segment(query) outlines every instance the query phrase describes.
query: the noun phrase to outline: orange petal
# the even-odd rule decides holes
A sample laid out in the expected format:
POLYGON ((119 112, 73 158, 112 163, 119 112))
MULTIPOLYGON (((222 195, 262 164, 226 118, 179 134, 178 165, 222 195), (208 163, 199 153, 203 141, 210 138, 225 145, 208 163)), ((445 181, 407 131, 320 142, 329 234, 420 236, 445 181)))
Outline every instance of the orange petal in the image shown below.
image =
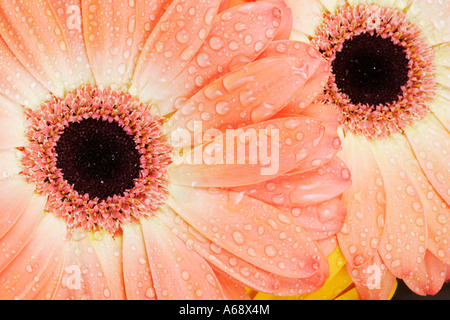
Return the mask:
POLYGON ((56 0, 48 0, 52 7, 61 25, 63 33, 67 41, 68 49, 70 53, 75 81, 75 84, 94 84, 95 82, 87 55, 85 43, 83 35, 83 31, 81 7, 81 0, 68 0, 64 1, 56 0))
POLYGON ((420 295, 434 295, 438 293, 441 289, 444 283, 446 277, 447 265, 442 262, 429 251, 425 255, 424 261, 418 270, 414 272, 412 276, 403 279, 403 280, 411 290, 420 295))
POLYGON ((332 131, 337 131, 340 124, 338 118, 338 113, 334 105, 317 103, 312 103, 303 108, 298 108, 295 110, 289 110, 286 108, 284 108, 274 116, 286 117, 287 116, 304 116, 313 118, 319 120, 323 122, 325 126, 329 127, 332 131))
POLYGON ((405 171, 404 166, 411 158, 411 152, 408 142, 402 134, 394 134, 389 138, 377 141, 371 146, 380 168, 386 192, 386 214, 384 231, 378 251, 391 272, 399 278, 408 277, 418 268, 424 257, 427 245, 427 234, 424 207, 414 183, 405 171))
POLYGON ((260 268, 282 276, 294 278, 304 278, 310 276, 317 271, 320 263, 324 263, 319 254, 316 243, 309 239, 303 229, 297 225, 286 215, 274 207, 257 200, 235 192, 217 189, 205 189, 176 186, 172 185, 170 189, 171 197, 168 201, 168 205, 172 208, 185 220, 199 232, 212 241, 226 250, 242 258, 260 268), (202 203, 202 209, 198 211, 198 203, 202 203))
POLYGON ((156 299, 156 296, 152 279, 143 236, 141 226, 133 223, 129 223, 124 225, 123 226, 123 248, 122 252, 123 258, 123 268, 126 294, 127 300, 152 300, 156 299))
POLYGON ((217 129, 223 132, 227 129, 232 129, 260 122, 271 117, 293 98, 299 88, 309 77, 308 69, 310 64, 314 64, 313 60, 291 57, 277 57, 259 60, 235 71, 215 81, 197 93, 172 116, 169 122, 169 130, 190 130, 189 124, 196 122, 202 122, 202 133, 209 129, 217 129))
POLYGON ((417 159, 424 173, 434 188, 445 201, 450 205, 450 134, 431 113, 424 120, 417 121, 406 129, 405 133, 417 159))
POLYGON ((338 159, 333 159, 322 167, 302 173, 284 175, 267 181, 256 184, 230 188, 231 191, 240 192, 269 204, 282 207, 305 206, 315 204, 329 200, 339 195, 351 185, 350 175, 344 163, 338 159))
POLYGON ((352 185, 344 193, 342 198, 345 206, 347 209, 347 213, 342 230, 338 235, 339 244, 346 259, 350 264, 356 267, 367 263, 376 254, 384 229, 384 225, 386 204, 383 178, 378 165, 370 147, 371 142, 367 141, 365 138, 348 133, 343 140, 343 150, 340 155, 347 164, 352 176, 352 185))
MULTIPOLYGON (((157 217, 167 226, 190 248, 204 257, 222 273, 226 276, 230 277, 244 285, 255 290, 274 294, 285 295, 293 295, 312 290, 321 285, 321 279, 325 277, 328 271, 328 263, 321 264, 321 269, 310 277, 297 279, 291 278, 286 278, 255 266, 255 265, 226 250, 226 249, 206 238, 168 207, 165 207, 157 217)), ((249 254, 255 254, 251 250, 249 254)))
POLYGON ((185 154, 183 159, 177 159, 178 163, 169 169, 170 178, 173 183, 185 185, 231 187, 252 184, 268 180, 287 172, 299 165, 310 154, 315 151, 323 136, 324 128, 319 122, 309 118, 299 117, 297 118, 288 118, 276 119, 229 131, 224 135, 220 136, 193 149, 191 153, 185 154))
POLYGON ((58 269, 57 263, 63 254, 64 250, 66 230, 65 224, 51 214, 42 217, 30 240, 10 264, 0 272, 0 297, 7 300, 18 299, 30 299, 35 296, 58 269))
POLYGON ((183 69, 186 65, 193 57, 204 41, 212 26, 213 20, 217 13, 218 8, 220 4, 220 0, 202 0, 194 2, 185 3, 181 0, 175 0, 166 11, 149 37, 143 49, 137 64, 133 80, 133 85, 130 90, 143 101, 158 100, 158 95, 164 95, 162 88, 165 87, 170 90, 171 82, 183 69))
POLYGON ((309 59, 313 59, 317 62, 310 71, 310 76, 307 82, 303 86, 299 87, 298 93, 284 109, 283 112, 297 114, 300 110, 313 102, 319 94, 323 93, 323 89, 330 75, 330 69, 328 63, 315 48, 308 44, 302 42, 289 40, 273 41, 258 58, 263 58, 273 56, 279 56, 292 55, 304 57, 308 57, 309 59))
POLYGON ((278 207, 284 212, 292 217, 296 223, 302 227, 311 239, 317 240, 324 239, 337 234, 343 226, 343 224, 346 213, 345 207, 344 207, 340 198, 337 197, 320 203, 306 206, 278 207))
POLYGON ((386 267, 378 253, 377 253, 363 266, 355 267, 348 263, 346 265, 349 273, 355 285, 358 295, 361 300, 384 300, 388 299, 395 284, 396 278, 386 267))
POLYGON ((66 40, 62 31, 61 26, 49 2, 45 0, 38 0, 32 2, 28 1, 16 2, 0 2, 0 19, 1 23, 0 34, 11 50, 18 59, 36 79, 55 95, 59 96, 63 96, 67 89, 73 87, 76 80, 73 76, 73 71, 71 63, 71 59, 66 40))
POLYGON ((252 3, 230 9, 220 14, 214 19, 212 28, 201 47, 192 59, 170 85, 170 90, 165 97, 161 97, 158 102, 158 108, 161 114, 167 114, 177 109, 200 89, 223 75, 239 68, 254 60, 275 36, 280 20, 280 11, 272 5, 263 3, 252 3))
POLYGON ((215 274, 217 278, 220 283, 225 296, 227 300, 250 300, 249 294, 248 293, 244 286, 232 280, 227 276, 222 274, 222 272, 217 272, 219 271, 215 270, 215 274))
POLYGON ((214 272, 205 260, 200 256, 186 247, 184 243, 171 232, 157 219, 142 219, 141 221, 148 258, 152 274, 156 294, 159 300, 168 299, 184 300, 189 299, 224 299, 223 293, 214 272))

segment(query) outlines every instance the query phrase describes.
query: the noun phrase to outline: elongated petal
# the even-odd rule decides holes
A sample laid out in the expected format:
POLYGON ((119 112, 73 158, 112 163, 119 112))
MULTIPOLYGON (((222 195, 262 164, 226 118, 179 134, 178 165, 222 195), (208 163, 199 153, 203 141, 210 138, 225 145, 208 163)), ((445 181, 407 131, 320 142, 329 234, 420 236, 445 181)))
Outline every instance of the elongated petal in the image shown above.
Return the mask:
POLYGON ((74 88, 79 85, 84 84, 94 84, 94 79, 89 61, 87 55, 85 43, 83 35, 83 28, 81 8, 81 0, 69 0, 65 1, 53 0, 49 0, 50 3, 61 25, 63 33, 65 36, 72 62, 74 82, 74 88))
POLYGON ((450 202, 450 134, 439 122, 434 116, 430 114, 424 120, 417 121, 406 129, 405 133, 417 159, 423 171, 434 188, 449 205, 450 202))
POLYGON ((10 1, 0 3, 0 18, 1 24, 0 33, 3 38, 11 50, 21 63, 26 66, 28 71, 37 79, 49 90, 54 94, 58 96, 63 96, 67 89, 73 87, 74 79, 70 56, 67 43, 60 24, 49 2, 45 0, 38 0, 33 2, 25 1, 18 2, 10 1))
POLYGON ((271 117, 287 104, 296 94, 298 90, 310 76, 309 71, 310 64, 314 64, 314 60, 292 57, 276 57, 259 60, 233 72, 215 81, 197 93, 171 117, 169 124, 169 130, 196 130, 188 125, 196 122, 202 122, 202 133, 209 129, 218 129, 225 133, 225 129, 234 129, 263 121, 271 117))
MULTIPOLYGON (((329 271, 327 263, 321 264, 321 269, 308 278, 286 278, 276 274, 271 273, 264 269, 259 268, 227 250, 219 245, 206 238, 168 207, 167 207, 159 213, 158 217, 163 223, 170 227, 173 232, 190 248, 194 250, 204 257, 225 275, 231 277, 247 287, 251 288, 255 290, 280 295, 294 295, 305 292, 317 290, 323 282, 329 271)), ((249 254, 257 254, 253 250, 249 254)))
POLYGON ((228 276, 222 274, 222 272, 217 272, 215 269, 215 274, 217 278, 220 283, 223 293, 227 300, 250 300, 249 294, 248 293, 245 287, 240 284, 236 282, 231 280, 228 276))
POLYGON ((303 108, 312 103, 322 91, 330 75, 330 70, 328 62, 322 57, 319 51, 307 43, 303 42, 289 40, 273 41, 269 45, 259 57, 260 58, 279 56, 294 56, 307 57, 316 63, 309 65, 310 71, 309 69, 310 76, 304 85, 300 86, 297 94, 284 109, 283 112, 296 114, 303 108))
POLYGON ((25 146, 28 142, 25 136, 26 124, 26 119, 24 114, 19 111, 22 108, 14 102, 7 99, 0 95, 0 103, 3 103, 0 107, 0 149, 10 149, 25 146))
POLYGON ((166 97, 161 97, 157 103, 160 114, 166 114, 175 110, 200 89, 227 73, 237 69, 254 60, 275 36, 281 18, 279 9, 269 4, 259 2, 247 4, 230 9, 220 14, 214 19, 212 28, 204 43, 194 57, 172 83, 166 97))
POLYGON ((278 207, 284 212, 292 217, 294 221, 302 227, 311 239, 318 240, 327 238, 336 234, 342 229, 345 216, 346 216, 346 211, 340 198, 338 197, 319 203, 306 206, 278 207))
POLYGON ((123 268, 126 294, 127 300, 152 300, 156 299, 156 295, 152 279, 143 236, 141 226, 137 224, 130 223, 123 226, 123 268))
MULTIPOLYGON (((0 70, 1 74, 0 79, 0 90, 1 94, 17 103, 31 108, 39 106, 46 98, 50 94, 48 90, 44 88, 41 83, 28 72, 9 48, 3 38, 0 38, 0 53, 2 58, 0 61, 0 70)), ((5 102, 2 101, 1 105, 3 110, 5 102)), ((2 96, 0 100, 5 100, 2 96)))
POLYGON ((349 263, 354 266, 359 266, 367 263, 376 253, 382 237, 385 224, 386 197, 384 188, 384 184, 389 183, 384 181, 378 165, 370 147, 370 142, 364 138, 349 133, 343 140, 343 150, 341 156, 348 166, 352 176, 352 185, 343 193, 343 202, 347 209, 347 215, 342 229, 338 236, 339 243, 344 255, 349 263), (360 234, 364 235, 363 239, 360 234))
POLYGON ((238 193, 216 189, 206 189, 172 186, 168 203, 184 219, 201 233, 222 247, 261 268, 283 276, 295 278, 305 278, 316 272, 321 261, 317 245, 307 237, 303 229, 297 225, 287 216, 275 208, 262 202, 238 193), (202 203, 202 210, 198 210, 198 203, 202 203))
POLYGON ((43 217, 33 234, 32 238, 22 250, 7 267, 0 272, 0 296, 4 299, 32 299, 51 277, 55 270, 64 251, 66 230, 64 223, 57 219, 54 215, 48 214, 43 217))
POLYGON ((281 110, 276 116, 291 116, 295 115, 300 116, 304 116, 312 118, 319 120, 323 122, 325 126, 332 130, 337 131, 339 126, 338 113, 334 105, 326 104, 312 103, 302 108, 299 108, 292 110, 286 107, 281 110))
POLYGON ((358 295, 361 300, 384 300, 389 299, 396 282, 396 278, 387 268, 377 252, 365 265, 359 267, 355 267, 347 263, 348 272, 355 284, 358 295))
POLYGON ((160 92, 162 87, 170 87, 170 83, 183 69, 186 65, 193 57, 200 47, 212 26, 212 22, 217 12, 220 2, 219 0, 203 0, 194 2, 187 4, 180 0, 175 0, 166 11, 149 37, 143 49, 136 67, 131 90, 134 93, 144 101, 158 100, 158 95, 165 93, 160 92), (183 21, 180 25, 179 21, 183 21))
POLYGON ((0 180, 7 179, 17 176, 22 170, 20 162, 20 155, 18 151, 14 149, 0 150, 0 169, 1 167, 0 176, 0 180))
MULTIPOLYGON (((35 195, 28 201, 27 206, 23 212, 16 212, 17 218, 14 219, 15 223, 7 229, 5 227, 0 238, 0 242, 2 246, 2 252, 0 256, 0 270, 3 270, 27 244, 31 238, 36 227, 44 212, 46 200, 46 197, 39 196, 35 195)), ((10 197, 9 190, 5 196, 10 197)), ((23 206, 23 204, 16 204, 19 206, 23 206)))
POLYGON ((308 118, 285 118, 271 120, 231 131, 195 148, 176 164, 169 169, 170 178, 173 183, 185 185, 230 187, 257 183, 268 180, 287 172, 300 165, 307 156, 315 151, 323 136, 324 128, 318 121, 308 118))
POLYGON ((149 262, 152 272, 154 285, 158 299, 223 299, 224 297, 217 279, 212 269, 203 258, 186 247, 184 243, 174 235, 160 222, 156 219, 141 220, 149 262))
POLYGON ((284 175, 264 182, 252 185, 230 188, 230 190, 248 195, 272 205, 288 207, 297 206, 305 206, 322 202, 338 196, 351 185, 350 174, 342 160, 337 159, 333 159, 322 167, 302 173, 284 175))
POLYGON ((387 139, 381 140, 371 145, 383 178, 386 194, 386 215, 384 232, 378 249, 383 260, 391 272, 399 278, 408 277, 418 268, 424 257, 427 245, 426 228, 424 208, 414 183, 405 171, 403 167, 410 158, 411 151, 405 136, 396 134, 387 139))
POLYGON ((408 287, 412 290, 417 294, 422 295, 434 295, 438 293, 441 289, 444 283, 447 269, 447 265, 442 262, 429 251, 425 255, 424 262, 418 270, 411 276, 402 280, 408 285, 408 287))

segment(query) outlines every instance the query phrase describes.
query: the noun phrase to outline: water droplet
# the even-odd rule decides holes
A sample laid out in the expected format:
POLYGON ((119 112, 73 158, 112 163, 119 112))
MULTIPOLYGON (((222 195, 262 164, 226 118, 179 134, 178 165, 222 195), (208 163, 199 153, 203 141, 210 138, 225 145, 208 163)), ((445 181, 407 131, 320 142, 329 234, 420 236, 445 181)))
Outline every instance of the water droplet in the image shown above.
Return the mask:
POLYGON ((234 231, 232 234, 232 236, 237 245, 241 245, 245 243, 245 237, 243 233, 239 231, 234 231))

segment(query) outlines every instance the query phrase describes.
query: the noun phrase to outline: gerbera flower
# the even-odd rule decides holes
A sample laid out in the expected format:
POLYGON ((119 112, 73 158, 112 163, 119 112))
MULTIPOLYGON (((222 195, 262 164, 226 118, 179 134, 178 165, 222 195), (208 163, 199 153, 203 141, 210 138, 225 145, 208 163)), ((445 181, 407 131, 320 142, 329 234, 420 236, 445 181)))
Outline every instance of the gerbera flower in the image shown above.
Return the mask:
POLYGON ((331 238, 342 227, 343 209, 336 197, 350 184, 348 170, 335 156, 340 146, 333 120, 333 108, 324 108, 321 114, 306 110, 303 117, 276 114, 298 94, 316 96, 322 89, 321 84, 305 86, 311 79, 328 77, 327 62, 309 45, 293 42, 289 52, 275 54, 273 40, 284 36, 289 16, 285 7, 267 3, 247 4, 223 11, 227 4, 218 0, 185 1, 154 1, 40 0, 35 1, 4 1, 0 3, 0 173, 0 298, 5 299, 124 299, 199 299, 248 298, 243 285, 254 290, 285 295, 316 291, 328 274, 327 253, 331 238), (273 205, 291 201, 299 206, 296 219, 273 205), (292 197, 283 199, 290 189, 292 197))
POLYGON ((387 298, 396 278, 402 279, 412 290, 421 295, 434 294, 439 291, 445 280, 450 257, 449 208, 450 193, 449 82, 450 3, 446 1, 407 0, 403 1, 386 0, 374 1, 352 0, 286 0, 293 13, 293 29, 292 38, 312 43, 330 63, 332 71, 322 101, 335 104, 340 115, 343 149, 340 155, 349 167, 352 175, 352 186, 344 194, 343 199, 348 212, 342 230, 338 235, 339 244, 348 262, 349 271, 358 288, 360 296, 366 298, 387 298))

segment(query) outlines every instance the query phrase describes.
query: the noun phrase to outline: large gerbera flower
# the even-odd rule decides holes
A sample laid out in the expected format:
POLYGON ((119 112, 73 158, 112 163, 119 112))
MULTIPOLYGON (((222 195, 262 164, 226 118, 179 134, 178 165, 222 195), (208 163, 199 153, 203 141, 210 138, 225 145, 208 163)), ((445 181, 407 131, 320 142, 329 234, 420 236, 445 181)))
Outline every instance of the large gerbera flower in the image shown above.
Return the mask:
POLYGON ((317 290, 328 274, 326 255, 333 235, 342 227, 343 211, 337 196, 350 184, 348 170, 335 155, 340 146, 332 108, 323 108, 321 113, 306 109, 303 117, 277 113, 297 95, 315 96, 322 89, 319 83, 306 85, 310 79, 327 78, 328 64, 311 46, 293 41, 286 52, 274 42, 289 29, 288 9, 268 3, 247 4, 223 11, 219 0, 131 1, 69 0, 65 1, 40 0, 36 1, 1 1, 0 6, 0 200, 0 298, 178 299, 248 298, 242 285, 259 291, 287 295, 317 290), (294 216, 282 209, 285 202, 300 205, 294 216))
POLYGON ((362 298, 385 298, 393 285, 395 277, 400 278, 415 292, 422 295, 438 293, 445 280, 450 257, 449 207, 450 199, 449 75, 450 5, 448 1, 407 0, 403 1, 387 0, 372 1, 354 0, 287 0, 293 12, 293 38, 313 43, 330 63, 332 71, 323 99, 335 104, 340 114, 343 144, 342 157, 351 171, 353 184, 343 197, 348 213, 342 231, 338 234, 339 243, 348 262, 349 270, 362 298))

